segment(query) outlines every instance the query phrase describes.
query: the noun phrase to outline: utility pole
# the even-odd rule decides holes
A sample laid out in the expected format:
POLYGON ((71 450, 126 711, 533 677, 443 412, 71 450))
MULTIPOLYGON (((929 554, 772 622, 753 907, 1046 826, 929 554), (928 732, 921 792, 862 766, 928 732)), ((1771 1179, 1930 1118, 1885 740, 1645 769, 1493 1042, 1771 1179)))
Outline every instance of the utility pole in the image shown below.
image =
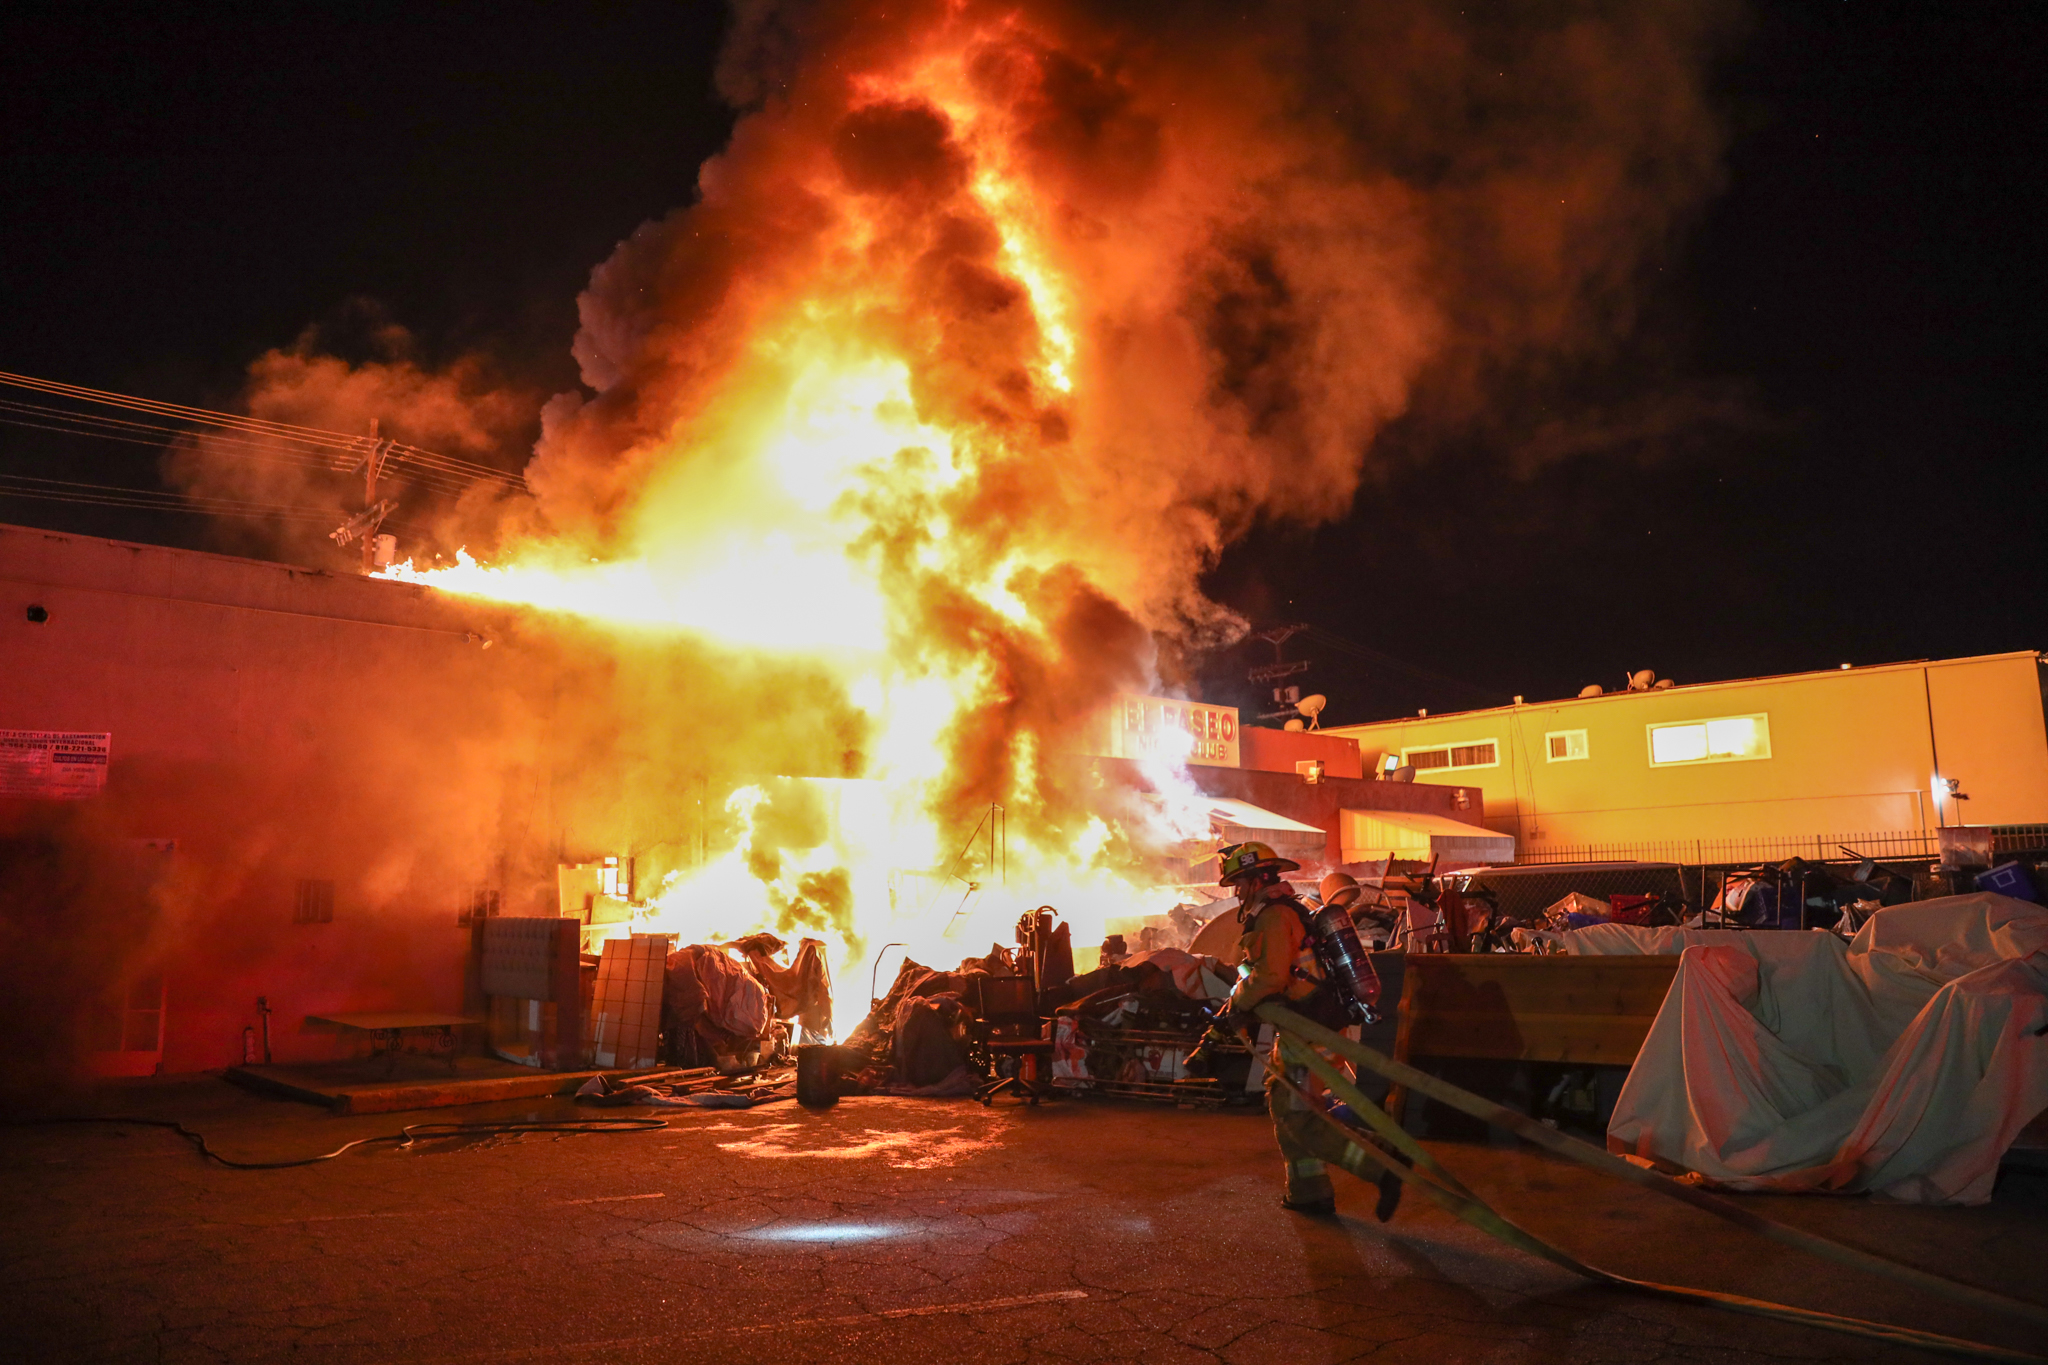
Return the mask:
MULTIPOLYGON (((1283 679, 1306 672, 1312 666, 1309 660, 1285 661, 1284 644, 1305 628, 1296 623, 1257 633, 1252 637, 1274 645, 1275 659, 1274 664, 1255 666, 1246 675, 1253 685, 1277 684, 1283 679)), ((1267 720, 1296 716, 1295 703, 1301 699, 1299 686, 1276 687, 1270 692, 1273 704, 1284 709, 1260 715, 1260 719, 1267 720)))
POLYGON ((369 437, 357 447, 359 454, 337 453, 333 467, 340 472, 352 473, 360 467, 364 476, 364 510, 330 533, 330 538, 343 547, 358 539, 361 543, 361 571, 368 576, 379 566, 376 562, 380 525, 397 506, 395 500, 377 498, 377 484, 385 463, 397 442, 379 438, 379 421, 372 418, 369 437))

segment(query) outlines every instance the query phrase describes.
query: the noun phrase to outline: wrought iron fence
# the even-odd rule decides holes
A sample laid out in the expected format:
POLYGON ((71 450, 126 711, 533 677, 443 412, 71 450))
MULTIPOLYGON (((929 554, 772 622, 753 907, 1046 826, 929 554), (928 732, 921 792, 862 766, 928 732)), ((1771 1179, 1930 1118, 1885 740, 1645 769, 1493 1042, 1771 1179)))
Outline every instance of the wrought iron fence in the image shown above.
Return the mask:
MULTIPOLYGON (((1854 855, 1883 860, 1915 861, 1940 857, 1938 831, 1896 830, 1828 835, 1652 841, 1518 850, 1517 863, 1535 865, 1587 862, 1628 861, 1668 862, 1691 866, 1777 862, 1799 857, 1814 861, 1845 861, 1854 855)), ((2048 824, 1992 826, 1994 853, 2009 854, 2048 850, 2048 824)))
POLYGON ((1993 850, 2000 854, 2048 850, 2048 824, 1993 826, 1993 850))
MULTIPOLYGON (((1655 861, 1695 866, 1716 864, 1776 862, 1798 857, 1816 861, 1840 861, 1850 856, 1843 850, 1878 859, 1918 860, 1939 857, 1938 835, 1930 831, 1885 831, 1825 835, 1651 841, 1518 851, 1517 863, 1536 864, 1612 861, 1655 861)), ((2042 827, 2043 846, 2048 846, 2048 827, 2042 827)))

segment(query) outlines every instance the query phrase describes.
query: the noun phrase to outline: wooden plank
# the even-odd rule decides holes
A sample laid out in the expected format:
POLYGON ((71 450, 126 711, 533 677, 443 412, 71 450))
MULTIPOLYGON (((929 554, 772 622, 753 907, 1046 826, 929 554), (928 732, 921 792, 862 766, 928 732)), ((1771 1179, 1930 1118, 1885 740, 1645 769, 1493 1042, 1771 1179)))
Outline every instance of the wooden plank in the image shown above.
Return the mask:
POLYGON ((306 1015, 306 1023, 329 1023, 345 1029, 361 1029, 367 1033, 374 1033, 380 1029, 451 1029, 470 1023, 484 1023, 479 1019, 470 1019, 465 1015, 436 1015, 422 1011, 409 1012, 396 1009, 374 1013, 357 1013, 353 1015, 306 1015))
POLYGON ((327 1107, 339 1114, 361 1114, 444 1107, 501 1100, 568 1095, 592 1076, 619 1074, 591 1070, 572 1073, 529 1071, 522 1074, 481 1075, 440 1080, 412 1080, 396 1082, 344 1081, 322 1073, 336 1070, 330 1063, 305 1066, 244 1066, 227 1068, 224 1079, 257 1092, 327 1107))

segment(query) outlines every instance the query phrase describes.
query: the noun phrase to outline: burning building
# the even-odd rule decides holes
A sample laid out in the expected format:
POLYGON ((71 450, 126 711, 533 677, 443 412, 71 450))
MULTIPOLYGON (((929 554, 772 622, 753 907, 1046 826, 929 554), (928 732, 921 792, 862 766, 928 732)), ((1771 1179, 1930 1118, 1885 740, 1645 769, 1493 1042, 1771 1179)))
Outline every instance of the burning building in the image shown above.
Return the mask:
MULTIPOLYGON (((96 1041, 95 1064, 127 1071, 216 1069, 266 1045, 279 1060, 332 1056, 344 1043, 304 1021, 332 1011, 462 1007, 473 921, 493 916, 581 918, 589 945, 641 929, 728 941, 760 929, 831 937, 838 967, 859 967, 886 940, 948 962, 1005 937, 1020 908, 1054 898, 1092 947, 1107 919, 1165 911, 1176 883, 1207 880, 1200 857, 1224 837, 1274 837, 1307 863, 1342 861, 1343 811, 1471 820, 1475 790, 1361 781, 1352 740, 1236 727, 1236 712, 1214 707, 1232 738, 1194 765, 1158 761, 1191 733, 1159 719, 1113 739, 1121 756, 1070 754, 1110 790, 1153 798, 1151 819, 1184 823, 1187 837, 1110 878, 1068 873, 1056 897, 1020 863, 1012 886, 1007 834, 969 808, 943 828, 968 837, 933 860, 894 838, 890 788, 858 773, 859 718, 806 709, 749 720, 715 714, 716 695, 670 710, 717 663, 735 685, 771 691, 819 685, 798 667, 706 659, 695 645, 361 577, 17 528, 0 528, 9 664, 0 806, 7 814, 6 907, 14 944, 8 977, 53 1063, 96 1041)), ((1145 701, 1130 697, 1099 716, 1105 747, 1113 724, 1145 701)))
MULTIPOLYGON (((573 348, 583 387, 547 401, 521 497, 462 500, 384 584, 346 583, 257 566, 154 568, 146 551, 93 548, 76 584, 13 575, 54 598, 38 649, 155 574, 172 609, 92 626, 102 675, 144 635, 228 737, 234 775, 167 760, 149 784, 156 810, 214 800, 247 825, 174 912, 231 961, 242 887, 342 921, 350 881, 418 904, 451 934, 461 906, 561 892, 554 865, 635 854, 636 923, 693 939, 776 927, 824 934, 842 968, 906 934, 934 895, 905 876, 973 884, 963 942, 1041 902, 1066 910, 1079 938, 1162 878, 1162 860, 1216 834, 1213 797, 1268 810, 1300 798, 1338 861, 1356 752, 1283 754, 1278 771, 1200 762, 1191 729, 1184 750, 1106 759, 1091 738, 1122 697, 1185 694, 1190 660, 1245 628, 1200 588, 1221 549, 1258 522, 1316 523, 1348 510, 1388 423, 1454 419, 1522 358, 1597 356, 1627 330, 1632 282, 1713 179, 1720 138, 1700 91, 1718 22, 1684 6, 1472 19, 1422 3, 1351 15, 1317 8, 842 3, 738 6, 719 82, 742 116, 687 208, 639 228, 591 275, 573 348), (371 644, 271 643, 308 612, 371 644), (301 830, 334 810, 312 859, 277 824, 287 808, 301 830), (234 619, 236 644, 170 622, 234 619), (1003 833, 994 855, 974 851, 997 811, 1003 833)), ((118 776, 124 728, 166 739, 171 695, 137 696, 120 725, 90 716, 51 652, 37 698, 14 699, 21 729, 109 733, 118 776)), ((346 366, 253 370, 249 407, 290 419, 346 366)), ((261 986, 241 975, 205 987, 214 1050, 261 986)), ((419 958, 368 952, 303 970, 407 979, 419 958)), ((1469 824, 1451 791, 1413 787, 1410 812, 1469 824)), ((217 475, 202 448, 173 473, 217 475)))

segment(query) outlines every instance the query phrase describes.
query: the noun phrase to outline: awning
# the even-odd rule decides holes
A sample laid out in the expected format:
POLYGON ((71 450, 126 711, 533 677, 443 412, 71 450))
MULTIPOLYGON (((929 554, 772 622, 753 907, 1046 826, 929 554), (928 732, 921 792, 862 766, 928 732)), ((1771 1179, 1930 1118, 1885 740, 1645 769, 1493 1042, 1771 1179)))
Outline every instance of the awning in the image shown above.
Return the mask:
POLYGON ((1434 859, 1440 868, 1513 863, 1515 855, 1515 837, 1438 815, 1419 812, 1347 809, 1340 812, 1342 856, 1344 862, 1364 862, 1387 858, 1426 862, 1434 859))
POLYGON ((1226 842, 1258 841, 1268 844, 1283 856, 1298 857, 1304 853, 1320 861, 1327 847, 1327 831, 1235 798, 1207 798, 1211 829, 1226 842))

